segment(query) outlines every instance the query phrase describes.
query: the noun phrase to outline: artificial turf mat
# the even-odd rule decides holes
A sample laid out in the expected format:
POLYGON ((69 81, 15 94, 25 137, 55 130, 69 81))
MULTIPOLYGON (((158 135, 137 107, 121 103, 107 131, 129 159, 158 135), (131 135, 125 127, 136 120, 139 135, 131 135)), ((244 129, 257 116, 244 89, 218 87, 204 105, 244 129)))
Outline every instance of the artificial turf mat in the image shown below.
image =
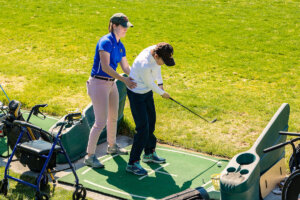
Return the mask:
MULTIPOLYGON (((48 131, 59 119, 54 118, 52 117, 46 116, 46 119, 43 119, 34 115, 32 115, 30 119, 30 123, 31 123, 43 129, 44 130, 48 131)), ((29 114, 27 113, 23 113, 23 116, 26 121, 29 114)))
MULTIPOLYGON (((218 159, 200 154, 163 146, 158 146, 157 151, 158 155, 167 159, 167 162, 163 164, 148 164, 141 162, 141 164, 148 172, 148 176, 140 177, 127 172, 125 170, 129 157, 128 155, 113 155, 115 156, 107 155, 99 158, 105 165, 105 169, 94 169, 86 166, 81 168, 76 171, 80 181, 87 189, 98 192, 126 199, 158 199, 184 190, 188 188, 195 188, 200 186, 204 187, 208 191, 211 198, 219 199, 219 192, 215 191, 212 186, 210 177, 212 174, 219 173, 225 168, 228 163, 228 160, 222 160, 222 167, 217 166, 218 159)), ((73 185, 75 180, 74 175, 71 173, 57 180, 61 183, 69 184, 73 185)))

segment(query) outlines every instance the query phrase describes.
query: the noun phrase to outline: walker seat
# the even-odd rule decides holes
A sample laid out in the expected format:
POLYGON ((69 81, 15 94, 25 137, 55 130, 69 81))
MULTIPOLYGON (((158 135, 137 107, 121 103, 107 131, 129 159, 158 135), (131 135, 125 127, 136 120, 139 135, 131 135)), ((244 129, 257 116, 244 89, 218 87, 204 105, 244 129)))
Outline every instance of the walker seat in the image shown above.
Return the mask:
MULTIPOLYGON (((25 143, 20 143, 17 145, 17 149, 21 151, 21 152, 25 152, 30 153, 36 155, 41 155, 48 154, 50 151, 52 147, 52 143, 46 141, 40 140, 32 140, 34 141, 23 142, 25 143)), ((55 145, 54 151, 60 151, 61 149, 61 147, 57 145, 55 145)))

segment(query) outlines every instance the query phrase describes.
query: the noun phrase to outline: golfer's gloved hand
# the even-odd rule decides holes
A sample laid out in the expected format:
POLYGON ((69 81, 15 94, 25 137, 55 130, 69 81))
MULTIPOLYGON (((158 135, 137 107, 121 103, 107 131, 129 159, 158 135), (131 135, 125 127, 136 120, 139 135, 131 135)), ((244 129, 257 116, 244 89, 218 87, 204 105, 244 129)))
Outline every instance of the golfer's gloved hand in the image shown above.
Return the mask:
POLYGON ((161 95, 161 96, 166 99, 169 99, 170 97, 170 95, 166 92, 161 95))

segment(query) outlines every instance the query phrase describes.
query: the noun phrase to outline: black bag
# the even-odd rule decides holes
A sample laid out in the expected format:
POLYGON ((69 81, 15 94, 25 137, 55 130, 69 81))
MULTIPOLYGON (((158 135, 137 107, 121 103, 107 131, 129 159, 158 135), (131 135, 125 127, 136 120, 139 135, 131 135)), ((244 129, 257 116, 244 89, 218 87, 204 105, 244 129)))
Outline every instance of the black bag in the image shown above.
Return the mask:
MULTIPOLYGON (((23 151, 19 154, 21 154, 20 161, 23 165, 27 165, 30 170, 34 172, 40 172, 42 169, 46 160, 47 159, 33 154, 28 153, 30 152, 25 152, 23 151)), ((56 152, 53 152, 53 153, 50 159, 47 167, 45 168, 48 169, 54 169, 52 168, 56 167, 56 152)))

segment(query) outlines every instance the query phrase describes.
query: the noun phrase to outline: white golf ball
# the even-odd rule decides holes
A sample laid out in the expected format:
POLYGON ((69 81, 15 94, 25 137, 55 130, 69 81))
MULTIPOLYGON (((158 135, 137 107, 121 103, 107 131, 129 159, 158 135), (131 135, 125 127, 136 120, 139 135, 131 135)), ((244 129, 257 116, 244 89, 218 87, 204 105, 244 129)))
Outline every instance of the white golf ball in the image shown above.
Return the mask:
POLYGON ((220 167, 222 166, 222 162, 218 161, 220 162, 217 162, 217 166, 220 167))

